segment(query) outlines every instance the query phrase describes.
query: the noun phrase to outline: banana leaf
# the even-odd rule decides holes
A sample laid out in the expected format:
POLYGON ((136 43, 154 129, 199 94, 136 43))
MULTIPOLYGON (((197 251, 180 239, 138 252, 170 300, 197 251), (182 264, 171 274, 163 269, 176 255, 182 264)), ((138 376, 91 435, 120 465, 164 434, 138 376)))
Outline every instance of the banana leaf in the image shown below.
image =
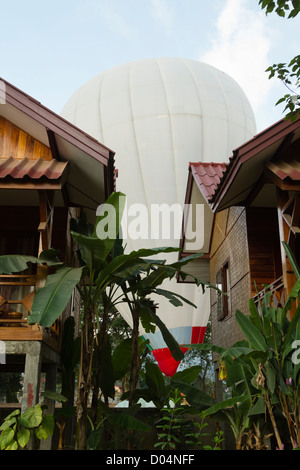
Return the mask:
POLYGON ((260 351, 268 351, 268 346, 266 342, 264 337, 258 328, 252 323, 250 318, 238 310, 236 313, 236 320, 249 342, 250 346, 260 351))
POLYGON ((45 251, 41 253, 40 257, 29 256, 25 255, 0 255, 0 274, 11 274, 24 271, 28 268, 28 263, 39 264, 46 264, 49 266, 58 266, 62 264, 57 257, 57 251, 50 249, 45 251))
POLYGON ((154 256, 160 253, 178 252, 179 248, 166 247, 162 247, 162 248, 144 249, 143 248, 137 251, 133 251, 128 254, 122 254, 116 257, 109 262, 100 272, 95 282, 96 283, 95 296, 94 302, 100 296, 102 291, 112 282, 118 282, 120 277, 122 277, 122 271, 131 267, 135 267, 137 268, 140 266, 142 269, 146 267, 146 262, 143 258, 154 256))
POLYGON ((204 410, 203 413, 205 417, 214 415, 220 411, 225 411, 226 413, 226 409, 231 407, 235 405, 240 405, 247 400, 249 400, 249 396, 245 395, 241 395, 239 396, 233 397, 219 402, 204 410))
POLYGON ((31 314, 28 319, 30 324, 38 323, 40 326, 49 327, 58 319, 67 305, 71 297, 73 291, 80 280, 83 267, 76 268, 62 267, 57 269, 56 273, 48 276, 46 280, 45 286, 37 290, 32 305, 31 314))
POLYGON ((300 278, 300 268, 297 263, 294 255, 290 247, 287 243, 283 241, 282 243, 286 252, 287 255, 290 261, 295 274, 297 278, 300 278))
POLYGON ((200 410, 205 410, 216 404, 216 401, 208 394, 201 390, 197 387, 193 385, 182 380, 176 379, 178 378, 173 378, 172 382, 172 386, 177 388, 185 395, 186 399, 190 406, 197 408, 200 410))
POLYGON ((97 213, 97 220, 92 235, 91 234, 87 224, 77 222, 72 224, 73 228, 80 230, 82 232, 71 231, 71 235, 77 242, 79 246, 81 258, 91 270, 102 268, 105 262, 107 257, 113 248, 118 237, 120 229, 120 224, 125 204, 125 195, 119 192, 115 192, 109 196, 105 204, 102 205, 97 213), (104 233, 99 238, 99 225, 104 224, 108 226, 110 230, 104 238, 104 233))
POLYGON ((164 340, 166 344, 169 349, 171 354, 176 361, 179 361, 183 359, 184 355, 178 343, 169 330, 159 317, 160 316, 156 315, 149 307, 148 312, 148 313, 152 320, 159 328, 162 334, 164 340))

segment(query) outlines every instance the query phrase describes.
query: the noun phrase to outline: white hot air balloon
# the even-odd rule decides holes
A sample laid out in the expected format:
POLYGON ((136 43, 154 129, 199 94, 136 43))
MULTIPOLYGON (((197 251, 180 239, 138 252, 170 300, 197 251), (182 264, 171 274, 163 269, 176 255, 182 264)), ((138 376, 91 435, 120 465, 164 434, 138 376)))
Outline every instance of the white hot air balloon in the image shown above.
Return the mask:
MULTIPOLYGON (((175 205, 183 208, 185 196, 189 162, 227 162, 233 150, 255 135, 255 119, 250 103, 239 85, 228 75, 209 65, 194 60, 175 58, 159 58, 142 60, 117 66, 98 75, 79 88, 68 101, 62 111, 62 116, 116 152, 115 160, 118 171, 117 190, 126 194, 128 218, 144 208, 150 216, 152 208, 164 204, 167 209, 175 205)), ((180 345, 202 342, 210 312, 210 293, 192 284, 179 284, 175 281, 166 281, 163 287, 179 294, 193 302, 197 308, 186 305, 174 308, 165 298, 154 299, 159 305, 157 313, 177 340, 180 345)), ((150 220, 148 236, 145 236, 145 225, 140 218, 140 227, 133 232, 127 223, 126 237, 127 251, 136 250, 142 247, 179 246, 179 239, 170 230, 169 237, 163 234, 153 236, 150 220)), ((166 346, 159 330, 153 334, 145 334, 141 326, 140 333, 149 340, 151 347, 161 369, 167 375, 172 375, 178 366, 166 346)), ((176 261, 178 254, 168 255, 167 261, 176 261)), ((119 310, 130 323, 128 313, 125 308, 119 310)))

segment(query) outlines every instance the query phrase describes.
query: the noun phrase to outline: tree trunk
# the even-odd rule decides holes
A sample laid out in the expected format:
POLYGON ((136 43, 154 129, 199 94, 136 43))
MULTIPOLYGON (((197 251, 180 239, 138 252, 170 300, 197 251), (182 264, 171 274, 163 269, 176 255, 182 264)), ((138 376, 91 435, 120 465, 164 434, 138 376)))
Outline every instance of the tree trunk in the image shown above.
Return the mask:
POLYGON ((242 446, 242 436, 243 435, 239 434, 236 439, 236 450, 241 450, 242 446))
POLYGON ((84 321, 81 333, 81 356, 79 373, 78 386, 77 415, 77 450, 86 450, 87 429, 88 419, 88 401, 91 388, 91 372, 93 352, 94 336, 93 319, 93 315, 90 309, 85 309, 84 314, 84 321))
POLYGON ((265 401, 269 414, 273 428, 274 432, 278 447, 279 450, 283 450, 283 445, 277 426, 275 418, 273 414, 272 406, 270 402, 268 394, 266 393, 264 399, 265 397, 265 401))
POLYGON ((91 409, 91 419, 94 425, 96 425, 98 404, 99 402, 99 394, 102 377, 102 369, 103 371, 102 364, 103 359, 102 357, 105 346, 106 345, 107 337, 108 320, 109 306, 108 304, 104 302, 104 308, 100 330, 98 337, 98 342, 96 362, 96 366, 95 377, 93 387, 93 395, 91 409))
POLYGON ((137 307, 135 306, 132 311, 133 324, 132 337, 132 357, 130 374, 129 391, 129 406, 132 406, 134 403, 134 399, 136 387, 137 386, 140 367, 139 346, 138 340, 139 336, 139 313, 137 307))

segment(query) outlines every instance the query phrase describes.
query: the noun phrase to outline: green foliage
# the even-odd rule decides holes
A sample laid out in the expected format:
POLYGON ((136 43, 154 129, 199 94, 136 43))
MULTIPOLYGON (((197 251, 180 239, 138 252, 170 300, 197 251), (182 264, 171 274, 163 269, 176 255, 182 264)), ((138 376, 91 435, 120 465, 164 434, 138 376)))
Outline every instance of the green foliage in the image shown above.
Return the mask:
POLYGON ((163 416, 156 425, 156 428, 159 430, 158 435, 158 441, 153 447, 159 447, 163 450, 175 450, 177 445, 182 443, 178 435, 182 426, 184 419, 183 414, 185 410, 185 406, 181 406, 182 400, 182 396, 178 389, 174 389, 168 396, 169 400, 169 405, 161 409, 163 416), (170 406, 172 402, 173 406, 170 406))
POLYGON ((0 435, 0 450, 17 450, 20 448, 24 448, 28 443, 33 432, 38 440, 46 439, 53 434, 54 428, 54 418, 50 415, 46 415, 44 414, 41 406, 38 404, 27 409, 24 413, 20 414, 20 410, 16 410, 7 416, 0 427, 1 434, 0 435))
POLYGON ((0 373, 0 393, 5 396, 4 402, 9 403, 14 403, 18 402, 17 394, 22 391, 22 377, 21 373, 9 372, 0 373))
POLYGON ((259 4, 264 11, 265 9, 266 15, 275 11, 280 17, 286 17, 287 12, 288 14, 287 18, 294 18, 299 13, 300 9, 300 0, 259 0, 259 4))
POLYGON ((41 253, 40 257, 29 256, 25 255, 17 255, 19 254, 11 255, 0 255, 0 274, 12 274, 17 272, 21 272, 27 269, 29 263, 38 264, 40 265, 45 264, 48 266, 59 266, 63 264, 58 260, 57 255, 57 251, 50 249, 51 250, 46 250, 41 253))
POLYGON ((114 449, 119 450, 126 447, 126 439, 134 433, 147 433, 151 430, 151 426, 143 421, 137 418, 136 415, 140 408, 140 404, 130 408, 122 410, 110 408, 102 402, 100 406, 101 410, 101 418, 96 426, 93 423, 90 419, 91 430, 89 433, 87 440, 88 449, 93 450, 114 449))
POLYGON ((222 365, 222 379, 226 379, 226 385, 232 389, 232 398, 215 404, 212 399, 190 385, 182 384, 181 389, 190 404, 202 409, 205 416, 210 416, 215 419, 227 421, 230 425, 235 437, 239 449, 242 444, 242 438, 249 429, 254 426, 258 429, 259 415, 263 417, 268 413, 279 448, 282 448, 282 441, 276 419, 286 419, 291 448, 295 448, 300 445, 299 438, 300 432, 300 363, 296 350, 300 343, 300 304, 296 309, 291 321, 288 315, 291 308, 300 297, 300 270, 288 245, 283 243, 288 257, 298 279, 283 307, 274 308, 272 304, 272 294, 266 286, 263 299, 257 307, 252 298, 249 302, 250 315, 246 315, 239 311, 236 312, 236 320, 246 339, 239 342, 227 349, 212 345, 201 344, 197 345, 186 345, 192 348, 205 350, 209 348, 219 354, 219 361, 222 365))
POLYGON ((300 55, 293 58, 290 62, 284 63, 274 64, 266 69, 266 72, 269 72, 269 79, 276 77, 289 89, 290 93, 287 93, 276 102, 276 106, 282 103, 285 103, 285 107, 283 111, 286 115, 286 117, 292 121, 296 120, 300 112, 299 106, 300 102, 299 86, 300 72, 300 55))
MULTIPOLYGON (((168 397, 176 388, 180 388, 179 384, 190 384, 196 381, 201 370, 201 366, 193 366, 182 371, 177 371, 172 377, 167 379, 161 371, 156 363, 150 362, 146 362, 145 369, 140 371, 140 373, 142 384, 141 388, 137 389, 135 395, 136 402, 140 398, 148 402, 153 402, 158 409, 161 409, 168 404, 168 397)), ((128 396, 128 391, 122 396, 125 400, 128 396)))
MULTIPOLYGON (((132 333, 129 386, 130 390, 129 403, 133 404, 140 366, 139 333, 140 321, 147 332, 154 332, 158 326, 165 342, 177 362, 184 357, 180 347, 166 326, 155 312, 155 305, 151 298, 153 294, 164 296, 175 307, 181 307, 184 302, 197 307, 175 292, 170 292, 160 287, 163 281, 179 275, 183 278, 191 274, 181 271, 192 260, 202 255, 196 254, 167 265, 165 259, 157 259, 157 255, 180 251, 179 248, 167 247, 140 250, 125 254, 119 235, 120 223, 125 201, 125 195, 121 193, 113 193, 101 208, 94 228, 82 218, 71 221, 71 234, 78 246, 78 255, 81 267, 68 267, 59 262, 55 249, 42 253, 40 258, 17 256, 19 255, 0 257, 0 272, 9 273, 26 269, 29 263, 42 263, 55 268, 55 272, 47 277, 44 287, 38 289, 34 297, 29 323, 49 327, 58 319, 63 312, 75 288, 80 292, 83 308, 83 314, 81 330, 81 351, 79 367, 79 393, 77 409, 77 424, 79 448, 84 449, 86 440, 84 436, 87 420, 87 406, 89 393, 93 387, 92 421, 96 420, 96 407, 99 400, 99 389, 103 393, 105 400, 114 396, 114 387, 115 373, 110 340, 108 336, 109 310, 121 302, 126 302, 132 317, 132 333), (103 311, 98 308, 99 304, 103 304, 103 311)), ((191 275, 198 286, 202 286, 203 290, 210 285, 191 275)), ((69 382, 70 373, 63 377, 69 382)), ((128 366, 128 361, 122 361, 123 366, 128 366)), ((117 364, 117 376, 120 368, 117 364)))
MULTIPOLYGON (((288 119, 292 121, 296 120, 300 113, 300 95, 298 89, 299 89, 300 67, 300 55, 297 55, 288 62, 274 64, 266 69, 269 74, 269 78, 277 77, 287 87, 290 92, 286 94, 277 101, 276 105, 283 103, 285 103, 285 107, 283 111, 288 119)), ((259 4, 264 11, 268 14, 273 12, 277 13, 280 17, 291 19, 296 17, 300 11, 300 0, 259 0, 259 4)))
MULTIPOLYGON (((168 384, 158 368, 155 364, 148 364, 146 371, 146 382, 148 386, 148 399, 152 398, 152 400, 160 410, 161 417, 155 425, 158 432, 157 436, 158 440, 154 447, 163 450, 176 450, 185 448, 190 449, 219 450, 222 440, 222 432, 216 434, 213 438, 213 446, 203 446, 202 439, 211 435, 204 430, 208 425, 207 421, 205 422, 206 415, 201 409, 199 397, 204 397, 203 393, 194 384, 198 377, 201 369, 199 366, 193 366, 183 371, 177 372, 170 380, 168 384), (193 389, 199 393, 198 398, 191 403, 185 402, 185 397, 191 397, 187 391, 193 389), (194 415, 195 419, 191 421, 191 415, 194 415)), ((206 397, 206 406, 208 401, 206 397)), ((212 398, 209 403, 213 402, 212 398)))
POLYGON ((210 446, 207 445, 202 448, 205 450, 220 450, 222 449, 221 445, 222 441, 224 441, 223 435, 223 431, 217 431, 215 436, 213 438, 213 444, 214 445, 210 446))
POLYGON ((81 278, 82 272, 82 268, 60 267, 55 274, 48 275, 44 287, 38 289, 34 297, 31 313, 28 318, 29 324, 33 324, 37 323, 42 326, 49 327, 57 320, 67 305, 74 290, 81 278))

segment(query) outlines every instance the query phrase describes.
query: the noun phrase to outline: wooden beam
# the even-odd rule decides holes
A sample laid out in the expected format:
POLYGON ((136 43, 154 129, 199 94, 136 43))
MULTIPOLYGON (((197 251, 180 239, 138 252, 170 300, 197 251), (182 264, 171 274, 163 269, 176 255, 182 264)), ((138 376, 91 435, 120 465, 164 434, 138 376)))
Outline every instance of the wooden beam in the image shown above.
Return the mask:
POLYGON ((298 193, 295 198, 295 199, 292 216, 291 221, 291 225, 293 226, 297 226, 299 229, 300 223, 300 196, 298 193))
POLYGON ((282 154, 286 151, 287 148, 291 143, 295 135, 295 131, 293 131, 288 134, 287 135, 284 139, 275 153, 271 161, 274 162, 281 158, 282 154))
POLYGON ((54 210, 53 203, 53 199, 54 193, 47 191, 39 191, 40 213, 40 223, 38 229, 40 233, 40 242, 39 253, 44 250, 49 249, 51 246, 52 231, 53 221, 53 214, 54 210))
POLYGON ((262 189, 265 183, 267 182, 264 173, 259 177, 259 178, 252 188, 249 194, 245 200, 243 204, 244 206, 249 207, 259 193, 262 189))
MULTIPOLYGON (((282 190, 277 187, 278 222, 279 223, 280 241, 284 241, 289 244, 293 251, 296 234, 292 226, 292 216, 287 219, 287 212, 289 209, 290 214, 294 214, 295 220, 299 217, 297 210, 299 210, 299 195, 290 198, 288 192, 282 190), (298 209, 295 207, 297 202, 298 209)), ((282 266, 285 291, 285 298, 287 299, 296 281, 296 276, 293 270, 284 248, 281 243, 282 266)), ((289 313, 290 321, 295 312, 296 307, 294 305, 289 313)))
MULTIPOLYGON (((54 132, 48 128, 46 129, 51 153, 54 159, 58 161, 62 161, 58 148, 54 132)), ((65 185, 63 185, 61 189, 64 202, 64 203, 66 207, 70 207, 70 201, 68 193, 68 191, 65 185)), ((105 169, 106 171, 106 166, 105 169)))
POLYGON ((10 182, 0 182, 0 189, 9 189, 18 190, 22 189, 29 190, 60 190, 62 189, 62 185, 57 183, 54 184, 50 183, 18 183, 14 181, 10 182))
POLYGON ((264 170, 265 177, 269 180, 267 181, 270 182, 274 184, 282 190, 285 191, 296 191, 296 192, 300 191, 300 186, 299 181, 293 181, 289 179, 283 180, 267 167, 265 165, 264 170))
POLYGON ((58 160, 56 161, 61 161, 61 160, 58 149, 57 143, 55 137, 54 132, 47 128, 46 130, 48 138, 50 148, 53 159, 58 160))

